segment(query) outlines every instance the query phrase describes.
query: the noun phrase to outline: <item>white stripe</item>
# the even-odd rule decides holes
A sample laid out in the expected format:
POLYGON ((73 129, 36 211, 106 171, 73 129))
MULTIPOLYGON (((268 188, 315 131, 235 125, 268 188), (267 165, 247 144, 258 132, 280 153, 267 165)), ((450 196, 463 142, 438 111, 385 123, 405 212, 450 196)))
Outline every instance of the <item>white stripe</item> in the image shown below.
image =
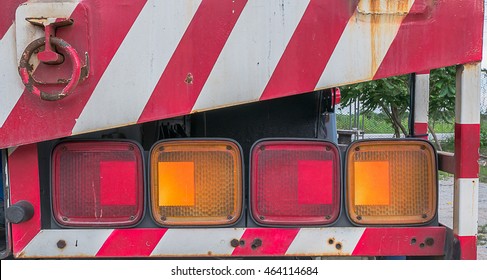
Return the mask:
POLYGON ((456 114, 456 123, 463 124, 480 124, 480 61, 479 63, 469 64, 457 67, 457 77, 456 108, 455 110, 456 114))
MULTIPOLYGON (((30 3, 22 5, 16 10, 16 22, 8 30, 0 42, 0 71, 0 92, 2 93, 0 107, 0 127, 4 126, 3 125, 24 91, 24 87, 19 76, 17 66, 24 49, 34 40, 44 36, 44 32, 42 28, 32 25, 24 19, 30 17, 44 17, 47 15, 50 17, 70 17, 77 5, 78 1, 67 1, 73 3, 30 3)), ((36 56, 33 56, 31 63, 33 64, 35 69, 39 63, 36 56)))
POLYGON ((416 97, 415 104, 415 113, 414 117, 416 123, 428 123, 429 105, 429 88, 430 74, 416 74, 415 89, 416 97))
POLYGON ((140 116, 153 91, 177 46, 202 0, 181 1, 177 0, 163 1, 151 0, 147 2, 110 63, 77 121, 73 129, 73 134, 135 123, 140 116))
POLYGON ((193 110, 199 110, 208 109, 220 106, 248 102, 259 99, 263 92, 303 14, 310 1, 296 1, 270 0, 266 1, 252 0, 246 4, 215 65, 194 106, 193 110))
POLYGON ((95 256, 112 232, 112 229, 80 230, 70 230, 65 229, 61 230, 41 230, 34 238, 17 257, 31 258, 40 257, 91 257, 95 256), (64 248, 58 248, 58 241, 64 241, 66 245, 64 248))
POLYGON ((455 180, 454 199, 454 208, 453 227, 454 233, 460 236, 473 236, 477 235, 478 225, 478 211, 479 189, 479 179, 477 178, 467 179, 464 178, 455 180))
POLYGON ((231 255, 235 248, 231 246, 232 239, 240 240, 245 231, 243 228, 227 228, 223 229, 193 229, 189 230, 185 229, 171 229, 166 232, 163 237, 153 251, 151 256, 164 256, 179 255, 206 256, 231 255))
POLYGON ((0 127, 2 127, 10 113, 19 99, 23 92, 24 88, 18 73, 16 56, 15 35, 15 28, 13 24, 4 36, 0 41, 0 59, 1 63, 0 67, 2 67, 0 73, 0 91, 1 95, 0 110, 0 127))
MULTIPOLYGON (((396 35, 403 20, 406 17, 406 13, 401 13, 389 15, 371 15, 357 10, 350 19, 319 81, 316 88, 327 87, 334 85, 348 84, 352 81, 363 81, 370 80, 374 77, 396 35)), ((414 1, 408 1, 407 11, 408 13, 414 1)), ((404 1, 387 1, 392 5, 404 1)))
POLYGON ((301 229, 287 251, 285 255, 298 255, 302 254, 317 255, 351 255, 357 244, 364 232, 366 228, 359 228, 348 227, 344 228, 325 228, 321 229, 311 228, 305 228, 301 229), (336 247, 337 243, 340 243, 342 249, 338 250, 336 247), (332 244, 328 243, 330 239, 334 242, 332 244))

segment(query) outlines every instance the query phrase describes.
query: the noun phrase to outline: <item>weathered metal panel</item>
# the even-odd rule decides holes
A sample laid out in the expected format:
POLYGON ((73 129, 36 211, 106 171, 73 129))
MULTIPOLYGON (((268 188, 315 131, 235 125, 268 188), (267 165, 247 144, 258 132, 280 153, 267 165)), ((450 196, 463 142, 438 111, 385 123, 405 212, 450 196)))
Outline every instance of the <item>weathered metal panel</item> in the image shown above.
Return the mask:
MULTIPOLYGON (((17 7, 23 1, 6 1, 0 13, 0 73, 0 148, 20 145, 82 133, 187 114, 197 111, 307 92, 318 89, 481 60, 483 0, 434 1, 420 0, 311 0, 301 1, 279 0, 243 0, 229 1, 207 0, 150 0, 122 1, 80 0, 76 1, 42 1, 28 2, 17 7), (56 36, 71 44, 84 61, 84 54, 88 53, 89 76, 80 82, 69 97, 48 103, 25 89, 17 70, 20 56, 30 41, 44 36, 42 29, 27 22, 25 17, 71 17, 74 25, 57 29, 56 36)), ((33 75, 47 80, 70 79, 69 61, 57 66, 39 64, 33 59, 32 64, 39 67, 33 75)), ((38 86, 47 92, 59 91, 63 85, 38 86)))

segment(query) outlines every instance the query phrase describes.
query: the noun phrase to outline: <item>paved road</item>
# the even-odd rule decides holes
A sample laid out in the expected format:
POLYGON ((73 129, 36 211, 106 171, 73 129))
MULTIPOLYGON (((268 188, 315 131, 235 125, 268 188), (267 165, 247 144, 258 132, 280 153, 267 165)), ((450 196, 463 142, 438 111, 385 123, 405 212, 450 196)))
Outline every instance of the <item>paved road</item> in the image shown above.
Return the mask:
MULTIPOLYGON (((447 178, 444 180, 440 181, 439 189, 439 216, 440 222, 444 224, 449 227, 453 227, 453 178, 447 178)), ((487 190, 487 183, 481 183, 479 187, 479 217, 478 222, 482 232, 479 232, 478 240, 485 240, 479 244, 477 248, 478 250, 478 259, 487 260, 487 190)))

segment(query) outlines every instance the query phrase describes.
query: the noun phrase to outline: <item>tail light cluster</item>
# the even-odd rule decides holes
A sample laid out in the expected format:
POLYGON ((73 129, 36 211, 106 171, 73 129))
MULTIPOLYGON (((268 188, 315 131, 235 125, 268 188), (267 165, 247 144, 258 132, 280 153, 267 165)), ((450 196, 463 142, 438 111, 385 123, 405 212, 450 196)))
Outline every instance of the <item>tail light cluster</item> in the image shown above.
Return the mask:
POLYGON ((235 223, 241 217, 243 194, 242 160, 240 148, 236 143, 228 141, 191 140, 189 141, 174 141, 160 142, 153 147, 150 156, 151 167, 150 178, 150 187, 151 207, 154 220, 159 224, 165 226, 180 226, 193 225, 197 226, 226 225, 235 223))
POLYGON ((85 142, 63 142, 54 149, 52 157, 52 202, 54 217, 59 224, 66 226, 131 226, 139 222, 143 215, 144 203, 144 178, 142 152, 138 145, 130 142, 96 141, 89 141, 85 142))
POLYGON ((340 195, 340 165, 338 148, 330 142, 312 141, 271 141, 258 142, 252 149, 251 180, 251 209, 254 220, 263 225, 326 225, 335 221, 339 217, 340 195))
MULTIPOLYGON (((146 189, 143 151, 137 143, 126 141, 92 141, 62 142, 54 148, 52 156, 52 205, 53 217, 59 225, 66 227, 131 227, 140 222, 144 215, 144 210, 147 204, 154 222, 162 227, 181 226, 232 226, 242 217, 244 198, 242 152, 240 146, 232 140, 218 139, 186 139, 161 141, 154 144, 149 154, 148 181, 146 189)), ((346 153, 343 173, 338 147, 330 142, 318 140, 290 140, 268 139, 255 143, 250 154, 249 209, 253 220, 261 226, 330 226, 339 219, 343 196, 346 214, 350 221, 357 225, 408 225, 429 223, 437 213, 436 154, 431 145, 423 140, 375 141, 360 141, 352 144, 346 153)))
POLYGON ((429 222, 436 215, 437 199, 436 158, 434 149, 430 144, 424 141, 404 140, 386 141, 356 142, 350 146, 347 156, 347 167, 346 171, 347 181, 346 187, 348 216, 352 222, 362 225, 387 224, 419 224, 429 222))

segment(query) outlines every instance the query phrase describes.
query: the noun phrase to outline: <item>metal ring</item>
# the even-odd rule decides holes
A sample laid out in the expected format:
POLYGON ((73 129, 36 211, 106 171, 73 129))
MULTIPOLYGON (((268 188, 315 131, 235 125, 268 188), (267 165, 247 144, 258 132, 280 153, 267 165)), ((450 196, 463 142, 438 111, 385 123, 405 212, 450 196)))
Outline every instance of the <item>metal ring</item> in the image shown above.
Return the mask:
POLYGON ((39 90, 39 88, 34 85, 35 81, 32 75, 33 67, 29 62, 30 59, 35 51, 36 50, 45 45, 46 38, 42 37, 31 42, 24 51, 21 57, 18 70, 22 81, 28 91, 35 95, 39 96, 43 100, 50 101, 54 101, 62 99, 72 93, 80 81, 82 64, 80 59, 75 49, 65 41, 59 38, 55 37, 50 38, 51 43, 63 50, 70 57, 72 64, 72 73, 67 85, 59 92, 53 93, 49 93, 39 90))

